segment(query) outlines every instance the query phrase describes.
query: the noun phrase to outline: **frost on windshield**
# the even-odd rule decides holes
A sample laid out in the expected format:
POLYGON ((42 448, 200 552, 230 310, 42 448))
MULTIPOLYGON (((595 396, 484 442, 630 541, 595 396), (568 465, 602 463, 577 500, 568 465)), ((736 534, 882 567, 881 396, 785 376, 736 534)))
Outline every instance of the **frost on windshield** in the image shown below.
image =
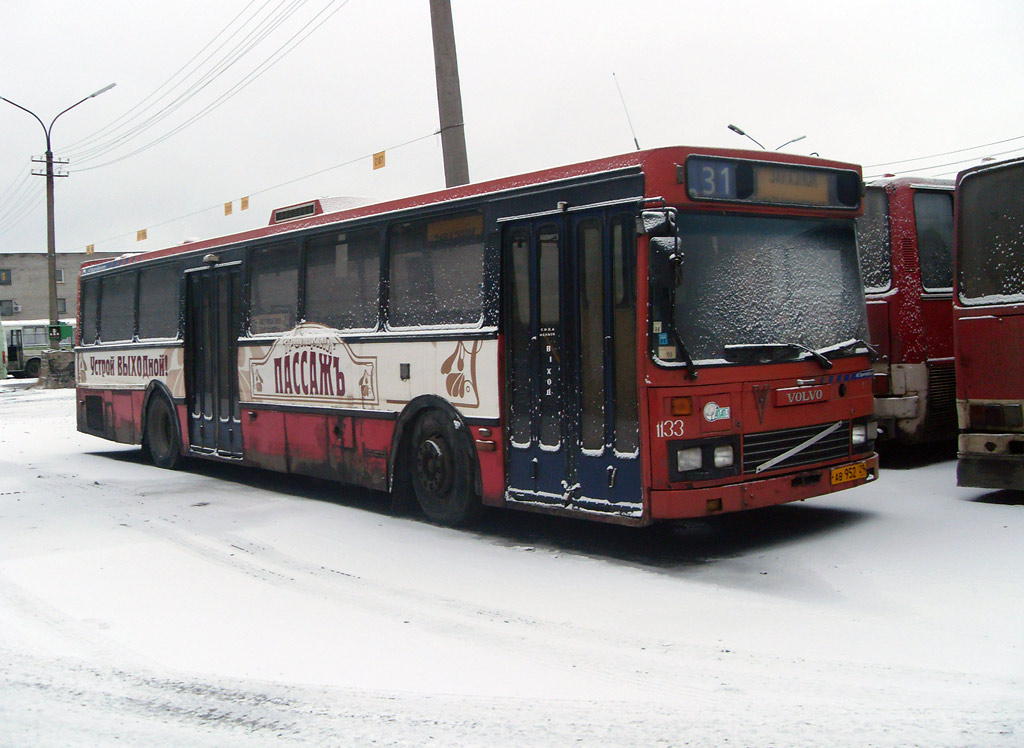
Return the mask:
POLYGON ((1024 198, 1021 191, 1021 185, 1024 178, 1024 163, 1017 163, 1013 167, 979 172, 962 181, 959 232, 960 245, 959 267, 961 298, 977 303, 987 303, 1002 301, 1024 302, 1024 198))
POLYGON ((709 216, 690 216, 681 221, 680 231, 685 259, 675 298, 675 325, 693 360, 722 359, 725 345, 773 343, 798 343, 811 348, 822 348, 850 338, 866 338, 866 322, 853 225, 849 222, 709 216))
POLYGON ((867 189, 864 199, 864 215, 856 220, 858 249, 865 288, 870 291, 880 292, 888 290, 891 284, 891 250, 889 226, 888 199, 886 190, 876 187, 867 189))

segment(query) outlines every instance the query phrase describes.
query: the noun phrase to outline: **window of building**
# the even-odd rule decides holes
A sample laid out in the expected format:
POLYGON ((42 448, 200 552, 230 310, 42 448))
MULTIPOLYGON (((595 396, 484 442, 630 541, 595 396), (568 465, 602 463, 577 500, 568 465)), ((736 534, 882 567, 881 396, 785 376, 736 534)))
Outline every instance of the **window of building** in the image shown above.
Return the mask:
POLYGON ((343 330, 371 330, 377 327, 379 303, 380 241, 378 230, 334 234, 313 239, 307 244, 305 282, 305 320, 343 330))
POLYGON ((59 284, 64 283, 64 270, 61 268, 55 268, 55 282, 59 284))
POLYGON ((0 316, 10 316, 14 314, 14 304, 13 300, 0 300, 0 316))
POLYGON ((67 315, 67 306, 66 299, 57 297, 57 313, 60 315, 67 315))
POLYGON ((11 269, 0 269, 0 285, 12 285, 12 273, 11 269))
POLYGON ((251 334, 256 335, 289 331, 296 326, 298 297, 298 253, 295 243, 286 243, 255 250, 252 255, 252 272, 250 322, 251 334))
POLYGON ((391 327, 436 326, 474 326, 481 323, 483 308, 483 265, 484 255, 482 214, 473 212, 431 220, 416 221, 398 225, 390 236, 390 269, 388 304, 388 320, 391 327))
POLYGON ((140 273, 139 320, 139 338, 173 338, 177 336, 179 324, 180 275, 177 264, 144 268, 140 273))

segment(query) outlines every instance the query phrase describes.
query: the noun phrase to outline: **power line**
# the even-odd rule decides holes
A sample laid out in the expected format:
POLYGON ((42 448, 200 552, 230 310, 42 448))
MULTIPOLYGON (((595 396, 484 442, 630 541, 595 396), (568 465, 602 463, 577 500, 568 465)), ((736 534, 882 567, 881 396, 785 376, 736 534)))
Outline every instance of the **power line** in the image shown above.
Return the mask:
MULTIPOLYGON (((179 109, 210 85, 285 23, 307 0, 293 0, 285 7, 286 0, 281 0, 266 18, 259 20, 240 42, 214 62, 213 66, 163 107, 138 124, 126 131, 76 154, 72 152, 71 157, 84 163, 92 161, 133 139, 155 126, 179 109)), ((271 0, 267 0, 256 13, 198 64, 195 70, 189 72, 185 79, 174 85, 161 99, 186 83, 187 78, 195 73, 213 57, 226 44, 256 18, 271 0)), ((153 106, 149 105, 132 120, 153 106)), ((330 0, 329 5, 338 0, 330 0)))
POLYGON ((168 132, 147 144, 129 153, 97 165, 73 170, 77 172, 88 171, 117 163, 146 151, 185 129, 218 108, 243 90, 296 48, 300 44, 350 2, 346 0, 315 25, 312 25, 338 0, 332 0, 287 41, 244 78, 225 93, 198 113, 168 132))
MULTIPOLYGON (((978 156, 951 162, 921 167, 918 169, 910 169, 888 173, 894 176, 902 174, 914 173, 963 164, 968 164, 980 161, 982 157, 978 156)), ((987 154, 984 158, 993 158, 1021 152, 1024 148, 1016 148, 1010 150, 992 154, 987 154)), ((889 174, 877 174, 864 177, 867 179, 872 179, 886 176, 889 174)), ((959 172, 948 172, 954 174, 959 172)))
POLYGON ((862 168, 876 168, 891 165, 895 165, 930 159, 937 158, 964 152, 1003 144, 1009 142, 1024 139, 1023 135, 993 142, 959 149, 942 153, 895 161, 866 165, 862 168))
MULTIPOLYGON (((74 149, 97 140, 101 136, 117 128, 118 124, 127 118, 129 122, 138 117, 128 117, 134 112, 152 99, 173 81, 207 49, 251 7, 258 0, 251 0, 249 4, 171 76, 147 96, 105 126, 85 137, 70 144, 64 151, 74 156, 74 149)), ((266 0, 260 10, 267 4, 272 0, 266 0)), ((165 96, 159 96, 155 101, 158 101, 165 96)), ((149 109, 152 104, 142 110, 149 109)))
POLYGON ((40 198, 45 191, 45 185, 39 181, 35 181, 36 188, 25 193, 8 207, 6 211, 0 218, 0 236, 6 235, 26 218, 42 207, 43 202, 40 198))
MULTIPOLYGON (((267 193, 322 174, 372 158, 374 154, 368 153, 317 171, 259 190, 248 193, 250 197, 267 193)), ((154 224, 149 224, 146 228, 157 228, 213 210, 221 210, 224 203, 219 204, 206 207, 178 217, 154 224)), ((439 135, 440 130, 435 130, 429 133, 383 149, 387 151, 393 151, 439 135)), ((134 231, 98 240, 95 244, 100 244, 135 235, 134 231)))

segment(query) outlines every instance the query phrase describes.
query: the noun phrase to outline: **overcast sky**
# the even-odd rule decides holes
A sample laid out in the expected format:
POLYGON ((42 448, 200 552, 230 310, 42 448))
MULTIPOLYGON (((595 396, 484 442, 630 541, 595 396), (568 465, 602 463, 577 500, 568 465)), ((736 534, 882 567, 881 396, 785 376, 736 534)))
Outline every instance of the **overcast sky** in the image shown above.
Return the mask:
MULTIPOLYGON (((398 197, 444 187, 427 0, 177 0, 171 4, 130 0, 0 0, 0 95, 36 112, 47 124, 59 111, 112 82, 117 87, 63 115, 52 130, 54 155, 70 159, 70 177, 56 181, 57 251, 141 251, 266 225, 271 209, 321 196, 398 197), (373 171, 370 155, 386 149, 386 168, 373 171), (250 210, 240 213, 238 198, 251 195, 250 210), (230 200, 236 212, 225 218, 222 204, 230 200), (136 231, 146 228, 149 239, 137 243, 136 231)), ((1019 0, 806 2, 563 0, 452 0, 471 177, 476 181, 633 150, 633 140, 616 79, 642 148, 679 144, 757 148, 725 127, 734 122, 770 149, 805 134, 785 150, 862 163, 867 175, 915 169, 921 174, 950 176, 984 157, 1024 154, 1024 47, 1024 4, 1019 0)), ((0 101, 0 251, 45 251, 44 178, 29 175, 46 147, 42 127, 27 114, 0 101)))

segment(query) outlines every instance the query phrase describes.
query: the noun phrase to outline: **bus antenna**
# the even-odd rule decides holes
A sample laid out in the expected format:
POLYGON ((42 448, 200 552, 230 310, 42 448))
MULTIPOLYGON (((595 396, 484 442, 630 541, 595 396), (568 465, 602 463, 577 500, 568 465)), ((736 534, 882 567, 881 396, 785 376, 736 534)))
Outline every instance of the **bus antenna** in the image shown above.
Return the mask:
POLYGON ((634 142, 637 151, 641 150, 628 110, 627 106, 616 76, 614 72, 612 72, 612 77, 615 82, 618 93, 624 109, 634 142))

